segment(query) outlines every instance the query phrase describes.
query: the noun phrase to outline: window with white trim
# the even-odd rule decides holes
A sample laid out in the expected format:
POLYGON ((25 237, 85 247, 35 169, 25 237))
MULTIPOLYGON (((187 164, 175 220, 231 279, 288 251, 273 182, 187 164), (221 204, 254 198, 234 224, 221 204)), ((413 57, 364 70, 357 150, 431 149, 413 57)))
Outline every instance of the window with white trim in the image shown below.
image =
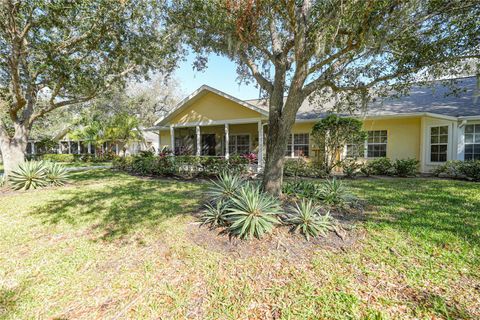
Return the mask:
POLYGON ((365 147, 364 144, 347 144, 346 147, 346 158, 356 158, 363 157, 364 155, 364 151, 365 147))
POLYGON ((448 126, 436 126, 430 128, 430 162, 447 162, 448 140, 448 126))
POLYGON ((387 156, 387 130, 376 130, 372 131, 368 131, 367 144, 367 158, 378 158, 387 156))
POLYGON ((464 141, 465 141, 464 158, 466 160, 480 160, 480 124, 471 124, 465 126, 465 132, 464 141))
POLYGON ((286 152, 286 156, 300 157, 301 156, 308 157, 309 155, 309 134, 307 133, 299 133, 297 134, 290 134, 288 140, 286 152))
POLYGON ((250 152, 250 135, 246 134, 242 135, 243 134, 239 134, 237 135, 230 135, 229 138, 229 153, 232 154, 236 154, 240 155, 247 154, 250 152))

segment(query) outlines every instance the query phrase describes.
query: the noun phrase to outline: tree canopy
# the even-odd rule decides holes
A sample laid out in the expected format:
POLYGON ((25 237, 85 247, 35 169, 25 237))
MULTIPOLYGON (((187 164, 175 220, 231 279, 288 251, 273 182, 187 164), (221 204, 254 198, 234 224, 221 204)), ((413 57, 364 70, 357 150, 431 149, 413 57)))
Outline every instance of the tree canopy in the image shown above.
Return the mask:
POLYGON ((3 0, 0 4, 0 145, 7 173, 13 164, 22 161, 29 133, 34 122, 61 107, 89 101, 113 86, 123 82, 127 77, 144 78, 152 69, 171 70, 175 63, 176 42, 172 40, 172 36, 165 33, 162 16, 163 1, 151 0, 117 1, 103 0, 60 1, 50 0, 3 0))
POLYGON ((168 21, 173 30, 179 32, 198 55, 196 66, 200 68, 207 66, 206 55, 211 52, 228 57, 237 63, 240 80, 247 81, 254 79, 269 100, 269 122, 264 187, 273 193, 279 193, 282 180, 283 157, 288 135, 295 120, 295 115, 305 99, 315 100, 320 104, 334 98, 336 111, 353 109, 365 104, 374 95, 382 95, 385 90, 406 88, 421 74, 433 77, 456 74, 470 68, 477 70, 480 51, 478 18, 480 14, 479 1, 415 0, 403 1, 387 0, 344 1, 302 0, 178 0, 169 2, 168 21))

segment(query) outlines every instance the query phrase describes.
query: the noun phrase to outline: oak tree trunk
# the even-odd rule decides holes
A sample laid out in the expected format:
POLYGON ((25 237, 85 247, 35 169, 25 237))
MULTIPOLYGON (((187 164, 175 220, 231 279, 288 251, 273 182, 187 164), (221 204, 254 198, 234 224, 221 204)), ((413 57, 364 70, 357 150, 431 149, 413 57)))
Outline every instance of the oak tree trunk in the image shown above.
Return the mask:
POLYGON ((285 153, 292 127, 295 121, 296 114, 302 101, 300 95, 291 94, 283 107, 283 90, 277 95, 273 94, 270 99, 269 123, 266 147, 267 147, 266 158, 263 180, 263 189, 267 192, 275 196, 280 196, 282 191, 284 162, 285 158, 285 153))
POLYGON ((0 148, 2 155, 5 175, 7 176, 21 164, 25 161, 25 156, 28 139, 28 130, 24 125, 15 124, 15 132, 13 137, 8 136, 5 130, 0 130, 0 148))

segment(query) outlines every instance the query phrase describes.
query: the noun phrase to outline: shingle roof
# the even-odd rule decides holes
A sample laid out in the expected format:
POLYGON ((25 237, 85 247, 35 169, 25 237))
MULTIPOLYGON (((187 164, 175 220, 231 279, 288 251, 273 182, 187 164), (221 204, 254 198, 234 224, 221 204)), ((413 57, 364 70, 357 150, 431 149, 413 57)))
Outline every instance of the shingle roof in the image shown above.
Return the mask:
MULTIPOLYGON (((432 85, 426 86, 414 86, 410 89, 410 93, 404 96, 388 98, 369 103, 366 110, 362 115, 371 116, 396 115, 418 113, 432 113, 441 115, 457 117, 474 116, 480 116, 480 88, 477 89, 477 81, 476 77, 467 77, 465 78, 457 79, 456 87, 460 89, 459 94, 452 94, 451 88, 443 83, 438 81, 432 85)), ((327 112, 332 110, 333 102, 326 105, 319 105, 306 99, 299 110, 297 116, 297 120, 302 120, 320 118, 324 116, 327 112)), ((248 103, 263 109, 268 109, 267 100, 255 99, 245 101, 248 103)))

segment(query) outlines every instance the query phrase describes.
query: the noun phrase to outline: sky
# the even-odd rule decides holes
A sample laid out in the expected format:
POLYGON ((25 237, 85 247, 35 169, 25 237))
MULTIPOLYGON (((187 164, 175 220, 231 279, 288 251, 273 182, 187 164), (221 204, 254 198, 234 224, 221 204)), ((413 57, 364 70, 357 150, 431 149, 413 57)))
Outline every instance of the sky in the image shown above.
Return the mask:
POLYGON ((256 99, 259 95, 259 91, 253 84, 247 85, 243 84, 239 85, 237 79, 236 64, 230 61, 229 59, 212 54, 208 58, 207 69, 201 72, 193 70, 193 63, 195 56, 191 53, 185 61, 181 63, 175 74, 176 78, 182 87, 181 90, 184 96, 188 96, 197 89, 204 84, 208 85, 240 99, 256 99))

